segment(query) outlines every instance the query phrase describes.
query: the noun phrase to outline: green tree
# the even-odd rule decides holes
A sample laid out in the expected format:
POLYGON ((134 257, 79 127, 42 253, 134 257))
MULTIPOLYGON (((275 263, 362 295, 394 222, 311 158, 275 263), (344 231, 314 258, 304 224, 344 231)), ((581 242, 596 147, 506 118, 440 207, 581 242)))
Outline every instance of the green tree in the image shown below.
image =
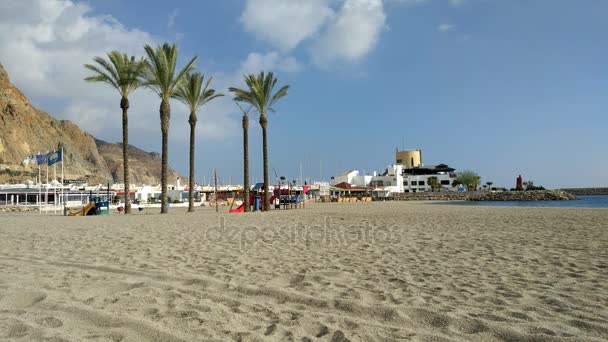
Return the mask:
POLYGON ((95 65, 91 64, 85 64, 84 67, 95 74, 84 79, 88 82, 99 82, 108 84, 117 90, 121 97, 120 104, 122 111, 122 124, 123 176, 125 196, 125 214, 131 214, 130 191, 129 162, 128 157, 128 121, 129 97, 135 90, 141 86, 140 77, 144 64, 142 59, 138 60, 133 56, 130 57, 117 51, 111 51, 108 55, 108 60, 101 57, 94 57, 95 65))
POLYGON ((466 187, 468 191, 476 191, 480 183, 481 177, 476 173, 472 171, 468 170, 462 172, 457 175, 457 181, 458 181, 466 187))
POLYGON ((438 177, 434 176, 432 176, 427 178, 427 181, 430 187, 431 187, 431 191, 433 192, 437 189, 441 188, 441 185, 439 180, 438 177))
POLYGON ((493 182, 486 182, 486 184, 489 190, 493 189, 491 187, 493 184, 493 182))
POLYGON ((225 95, 216 92, 210 87, 212 80, 211 76, 205 83, 204 75, 197 72, 186 74, 182 80, 178 85, 173 97, 177 99, 188 107, 190 111, 189 119, 190 129, 189 174, 189 203, 188 212, 194 212, 194 204, 195 150, 195 132, 197 120, 197 110, 212 100, 225 95))
POLYGON ((268 121, 267 116, 269 112, 274 112, 273 105, 281 98, 287 95, 289 87, 288 85, 281 87, 277 92, 273 93, 273 90, 278 80, 272 72, 261 72, 257 75, 253 74, 245 75, 244 80, 248 88, 247 90, 232 87, 228 89, 235 94, 235 100, 241 102, 247 103, 254 107, 258 112, 260 116, 259 122, 262 128, 263 146, 263 166, 264 188, 264 210, 269 210, 270 206, 270 195, 268 189, 269 185, 268 166, 268 156, 267 131, 268 121))
POLYGON ((171 111, 169 99, 174 96, 179 84, 184 76, 194 68, 194 63, 198 57, 196 56, 189 61, 184 68, 178 71, 176 69, 178 54, 176 44, 170 45, 166 43, 153 49, 149 44, 144 47, 147 57, 144 69, 143 84, 154 91, 160 97, 161 101, 159 111, 160 115, 162 142, 161 165, 161 214, 168 213, 167 202, 168 151, 168 136, 170 121, 170 113, 171 111))

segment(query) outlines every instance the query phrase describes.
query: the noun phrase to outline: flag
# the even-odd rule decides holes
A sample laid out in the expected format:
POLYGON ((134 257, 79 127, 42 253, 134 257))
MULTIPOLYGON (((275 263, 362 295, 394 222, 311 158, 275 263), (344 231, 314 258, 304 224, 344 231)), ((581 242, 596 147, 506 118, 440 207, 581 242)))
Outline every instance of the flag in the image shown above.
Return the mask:
POLYGON ((35 156, 35 159, 38 165, 41 165, 46 163, 47 162, 47 158, 49 154, 47 153, 42 153, 44 154, 39 154, 35 156))
POLYGON ((62 152, 63 151, 59 150, 52 153, 48 156, 48 165, 50 166, 62 160, 62 152))

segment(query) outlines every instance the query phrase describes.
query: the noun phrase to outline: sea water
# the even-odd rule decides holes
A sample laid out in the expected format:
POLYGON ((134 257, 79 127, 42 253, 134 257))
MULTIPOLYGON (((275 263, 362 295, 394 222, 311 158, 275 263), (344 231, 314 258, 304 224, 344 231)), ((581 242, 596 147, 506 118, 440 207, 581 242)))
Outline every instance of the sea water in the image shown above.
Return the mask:
POLYGON ((561 207, 584 208, 608 208, 608 195, 593 195, 589 196, 577 196, 580 200, 558 201, 469 201, 447 202, 442 202, 442 204, 452 204, 474 206, 507 206, 530 207, 561 207))

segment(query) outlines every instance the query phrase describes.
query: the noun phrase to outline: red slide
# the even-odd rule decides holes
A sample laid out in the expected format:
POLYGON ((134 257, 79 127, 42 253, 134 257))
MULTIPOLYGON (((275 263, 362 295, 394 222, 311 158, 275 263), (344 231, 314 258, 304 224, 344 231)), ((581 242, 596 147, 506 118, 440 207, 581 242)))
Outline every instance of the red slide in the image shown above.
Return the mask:
POLYGON ((244 212, 244 204, 243 204, 238 207, 234 209, 230 209, 229 212, 230 213, 240 213, 244 212))

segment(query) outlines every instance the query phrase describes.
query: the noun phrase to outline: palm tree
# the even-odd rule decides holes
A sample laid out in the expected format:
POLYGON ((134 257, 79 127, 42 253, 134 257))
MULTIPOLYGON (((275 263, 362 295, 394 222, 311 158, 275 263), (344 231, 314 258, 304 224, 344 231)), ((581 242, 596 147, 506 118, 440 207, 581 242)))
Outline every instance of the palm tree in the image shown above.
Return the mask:
POLYGON ((211 76, 204 84, 204 76, 200 73, 187 73, 178 86, 173 96, 187 106, 190 111, 189 121, 190 127, 190 145, 189 188, 189 203, 188 212, 194 212, 194 185, 195 131, 197 120, 197 110, 204 105, 214 99, 225 95, 219 93, 215 93, 216 90, 209 88, 212 80, 211 76))
POLYGON ((491 186, 493 185, 493 182, 486 182, 486 186, 487 185, 489 190, 492 190, 491 186))
POLYGON ((438 177, 434 176, 432 176, 427 178, 428 183, 431 188, 431 192, 434 192, 436 188, 437 189, 441 187, 438 177))
POLYGON ((123 159, 123 175, 125 198, 125 214, 131 214, 128 148, 128 121, 129 97, 136 89, 140 87, 141 83, 139 78, 143 68, 143 59, 136 60, 134 56, 130 57, 117 51, 108 52, 108 60, 101 57, 95 57, 94 61, 97 65, 85 64, 84 67, 92 71, 96 75, 86 77, 84 81, 91 82, 99 82, 109 84, 118 91, 121 97, 120 106, 122 110, 122 129, 123 137, 122 141, 123 159))
POLYGON ((268 166, 267 133, 268 122, 267 117, 268 112, 274 112, 273 105, 281 98, 287 95, 289 87, 288 85, 281 87, 277 92, 273 94, 273 89, 277 83, 277 79, 272 72, 261 72, 257 75, 253 74, 245 75, 244 80, 249 89, 247 90, 232 87, 228 89, 235 94, 235 100, 241 102, 247 103, 254 107, 260 114, 259 122, 261 126, 263 139, 263 166, 264 188, 264 210, 269 210, 270 206, 270 201, 268 187, 269 187, 268 166))
POLYGON ((249 170, 248 147, 248 139, 249 117, 249 113, 252 107, 250 107, 246 110, 243 109, 237 101, 236 103, 243 114, 242 120, 243 136, 243 161, 244 173, 243 171, 244 179, 244 189, 243 193, 244 209, 245 213, 250 211, 249 195, 250 186, 249 181, 249 170))
POLYGON ((157 46, 154 50, 149 44, 144 47, 147 57, 144 69, 143 84, 154 91, 161 99, 160 107, 159 111, 160 115, 162 142, 161 165, 161 214, 168 213, 167 204, 167 185, 168 163, 168 135, 170 120, 170 104, 169 100, 174 94, 183 77, 194 67, 193 65, 199 56, 196 56, 189 61, 184 68, 176 72, 176 67, 178 52, 175 44, 171 45, 166 43, 161 46, 157 46))

